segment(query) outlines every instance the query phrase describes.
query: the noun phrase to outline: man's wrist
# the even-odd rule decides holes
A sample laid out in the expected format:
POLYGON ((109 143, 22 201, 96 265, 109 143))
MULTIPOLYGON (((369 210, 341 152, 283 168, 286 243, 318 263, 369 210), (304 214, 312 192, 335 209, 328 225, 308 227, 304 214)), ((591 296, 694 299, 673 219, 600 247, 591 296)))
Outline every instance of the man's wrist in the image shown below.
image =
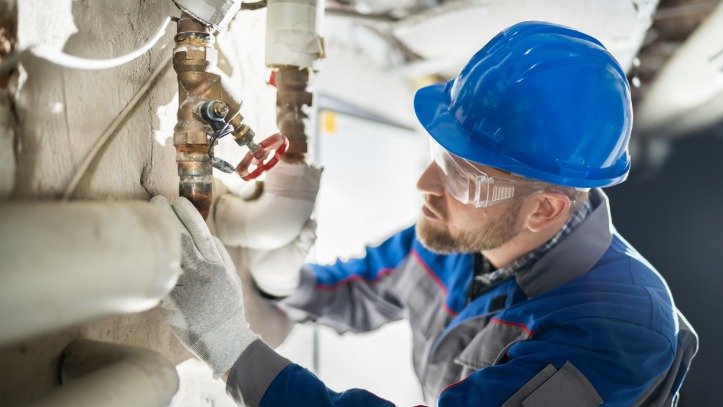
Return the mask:
POLYGON ((239 308, 233 315, 221 324, 211 331, 206 333, 197 342, 190 346, 191 350, 205 363, 210 367, 213 372, 214 377, 217 378, 228 372, 239 357, 249 345, 259 338, 254 332, 250 330, 244 317, 242 308, 239 308))

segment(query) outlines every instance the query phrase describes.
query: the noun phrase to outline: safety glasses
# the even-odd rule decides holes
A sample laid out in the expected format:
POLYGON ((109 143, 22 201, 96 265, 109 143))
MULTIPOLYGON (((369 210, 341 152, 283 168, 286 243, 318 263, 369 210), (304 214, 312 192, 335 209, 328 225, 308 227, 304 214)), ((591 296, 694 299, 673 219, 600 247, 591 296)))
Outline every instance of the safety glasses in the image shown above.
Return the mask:
POLYGON ((433 158, 439 170, 440 176, 448 193, 461 203, 474 206, 476 208, 486 207, 519 198, 525 197, 535 193, 549 189, 546 183, 535 181, 515 180, 489 176, 466 159, 453 155, 432 139, 430 144, 433 158))

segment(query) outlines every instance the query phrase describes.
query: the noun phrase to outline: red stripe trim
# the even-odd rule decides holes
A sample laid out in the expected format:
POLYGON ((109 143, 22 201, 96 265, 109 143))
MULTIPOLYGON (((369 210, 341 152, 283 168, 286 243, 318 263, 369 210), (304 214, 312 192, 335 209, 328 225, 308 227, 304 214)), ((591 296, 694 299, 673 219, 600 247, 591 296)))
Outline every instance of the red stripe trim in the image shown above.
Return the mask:
POLYGON ((414 249, 410 252, 426 272, 435 282, 442 290, 446 297, 448 294, 447 289, 439 278, 424 261, 418 253, 414 249))
POLYGON ((504 325, 518 327, 523 329, 528 335, 533 336, 534 336, 534 332, 530 330, 527 326, 521 323, 519 323, 507 321, 502 320, 498 318, 492 318, 489 323, 496 323, 504 325))
POLYGON ((448 292, 446 287, 436 274, 435 274, 422 258, 416 250, 412 249, 411 252, 412 255, 425 271, 433 280, 440 288, 444 294, 445 300, 443 304, 444 310, 449 314, 457 317, 458 313, 454 311, 447 305, 446 300, 448 296, 448 292))
POLYGON ((365 280, 371 284, 378 283, 381 279, 387 275, 391 274, 395 269, 393 268, 387 268, 379 271, 374 279, 370 279, 360 275, 352 275, 347 277, 332 285, 318 285, 314 288, 317 290, 332 290, 349 283, 355 281, 365 280))
POLYGON ((444 388, 440 394, 443 393, 448 390, 461 384, 467 380, 474 372, 473 372, 468 375, 468 376, 461 380, 457 382, 451 384, 444 388))
POLYGON ((444 310, 449 314, 456 317, 458 314, 458 313, 451 309, 446 303, 446 299, 445 297, 445 302, 443 305, 444 310))

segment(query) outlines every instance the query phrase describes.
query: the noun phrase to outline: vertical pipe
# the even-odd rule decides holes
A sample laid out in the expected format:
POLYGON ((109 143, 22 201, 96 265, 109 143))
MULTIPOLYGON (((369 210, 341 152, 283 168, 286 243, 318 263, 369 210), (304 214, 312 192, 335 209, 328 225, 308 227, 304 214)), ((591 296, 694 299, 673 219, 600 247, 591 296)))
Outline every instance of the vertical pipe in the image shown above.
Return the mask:
MULTIPOLYGON (((15 130, 17 126, 17 117, 13 104, 13 94, 18 88, 20 74, 17 69, 12 69, 4 73, 0 72, 0 199, 10 196, 14 189, 17 170, 16 153, 16 137, 15 130)), ((5 62, 6 58, 14 52, 17 40, 17 28, 18 18, 17 5, 15 1, 0 2, 0 63, 5 62)))
POLYGON ((208 217, 212 200, 212 166, 209 154, 209 135, 213 133, 213 128, 203 116, 200 109, 206 102, 219 101, 225 116, 234 139, 239 146, 250 145, 255 134, 251 128, 243 122, 243 117, 240 113, 241 101, 234 93, 225 77, 217 71, 218 52, 215 48, 215 41, 210 28, 183 12, 178 22, 178 32, 175 38, 173 65, 177 74, 179 89, 179 106, 176 125, 174 129, 174 142, 177 152, 178 173, 180 178, 179 195, 188 198, 199 211, 204 218, 208 217))
POLYGON ((293 66, 282 66, 276 71, 275 80, 277 91, 277 99, 276 103, 277 113, 277 125, 281 133, 289 139, 289 147, 282 159, 288 162, 302 162, 308 150, 309 110, 312 103, 312 94, 307 91, 309 80, 309 69, 293 66))
POLYGON ((208 154, 208 141, 207 136, 212 130, 210 126, 199 118, 197 111, 199 104, 203 102, 205 94, 220 86, 220 77, 213 72, 216 66, 218 57, 217 50, 213 47, 215 41, 210 29, 183 12, 177 24, 178 30, 175 40, 173 66, 177 74, 179 90, 179 105, 176 125, 174 129, 174 145, 177 151, 178 174, 180 178, 179 195, 188 198, 204 217, 208 216, 212 198, 212 168, 208 154))
POLYGON ((324 6, 320 0, 269 0, 267 18, 266 65, 276 70, 274 80, 277 91, 277 125, 282 133, 289 139, 289 147, 282 159, 289 163, 305 162, 308 150, 309 130, 309 114, 312 103, 312 95, 307 89, 310 74, 319 59, 324 57, 323 38, 319 35, 324 6))

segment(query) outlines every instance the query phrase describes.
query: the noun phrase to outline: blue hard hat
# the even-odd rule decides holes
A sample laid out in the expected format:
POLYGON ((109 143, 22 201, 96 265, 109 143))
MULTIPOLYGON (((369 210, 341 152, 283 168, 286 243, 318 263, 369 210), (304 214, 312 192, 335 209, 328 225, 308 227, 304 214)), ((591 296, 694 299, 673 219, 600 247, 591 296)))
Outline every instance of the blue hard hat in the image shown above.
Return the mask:
POLYGON ((624 72, 611 54, 594 38, 570 28, 543 22, 522 22, 502 31, 473 56, 457 77, 451 81, 422 88, 415 94, 414 107, 419 121, 439 144, 452 153, 468 160, 530 178, 560 185, 581 188, 603 187, 617 184, 626 180, 630 167, 628 146, 632 125, 632 110, 629 85, 624 72))

